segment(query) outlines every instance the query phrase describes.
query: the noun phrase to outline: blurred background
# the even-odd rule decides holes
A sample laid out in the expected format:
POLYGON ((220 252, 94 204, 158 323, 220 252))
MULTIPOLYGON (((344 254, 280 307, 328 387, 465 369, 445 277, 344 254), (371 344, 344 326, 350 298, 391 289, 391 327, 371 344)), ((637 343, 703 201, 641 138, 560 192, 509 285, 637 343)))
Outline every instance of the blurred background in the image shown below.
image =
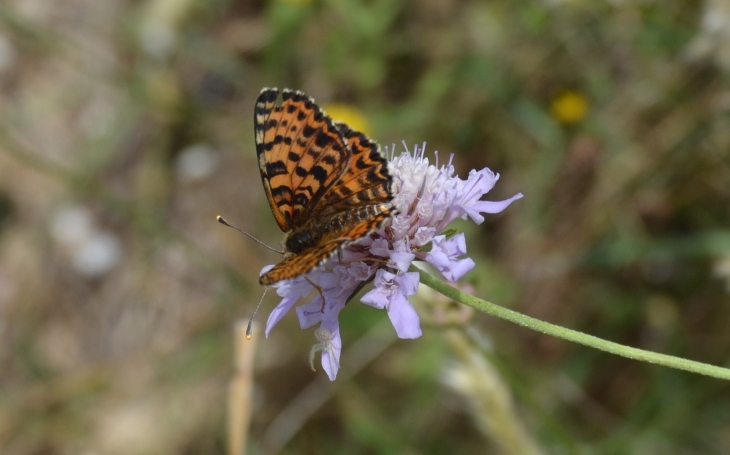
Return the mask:
MULTIPOLYGON (((282 241, 264 196, 256 164, 252 124, 254 100, 263 86, 303 89, 337 119, 347 121, 385 145, 422 144, 446 157, 452 152, 459 175, 488 166, 502 177, 488 199, 500 200, 522 191, 526 197, 479 226, 462 223, 477 268, 462 281, 475 295, 536 317, 624 344, 726 366, 730 363, 730 7, 728 0, 681 1, 493 0, 298 0, 4 0, 0 5, 0 452, 5 455, 226 454, 229 380, 234 377, 234 325, 250 316, 262 292, 256 280, 261 267, 278 261, 277 255, 214 221, 218 213, 273 246, 282 241)), ((425 333, 419 340, 397 340, 384 313, 353 301, 340 316, 344 348, 340 376, 332 383, 308 365, 314 330, 301 331, 290 313, 267 338, 256 335, 252 401, 248 453, 418 454, 422 453, 569 454, 730 454, 730 383, 616 357, 567 343, 462 308, 425 291, 415 299, 425 333)), ((278 300, 270 292, 257 318, 262 324, 278 300)))

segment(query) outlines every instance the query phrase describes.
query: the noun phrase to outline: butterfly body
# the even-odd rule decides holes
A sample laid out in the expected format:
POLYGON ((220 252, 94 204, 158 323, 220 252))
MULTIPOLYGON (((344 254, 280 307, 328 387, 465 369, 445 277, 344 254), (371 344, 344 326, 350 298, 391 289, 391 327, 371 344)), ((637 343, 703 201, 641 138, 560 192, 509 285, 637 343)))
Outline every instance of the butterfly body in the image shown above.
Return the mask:
POLYGON ((262 181, 271 208, 278 225, 286 233, 284 260, 259 278, 262 285, 268 285, 305 274, 322 263, 346 245, 366 236, 396 213, 392 205, 392 179, 386 159, 380 155, 377 145, 362 134, 351 129, 346 125, 332 122, 312 100, 302 93, 284 89, 282 105, 276 106, 279 91, 275 89, 264 89, 257 100, 254 117, 257 153, 262 181))

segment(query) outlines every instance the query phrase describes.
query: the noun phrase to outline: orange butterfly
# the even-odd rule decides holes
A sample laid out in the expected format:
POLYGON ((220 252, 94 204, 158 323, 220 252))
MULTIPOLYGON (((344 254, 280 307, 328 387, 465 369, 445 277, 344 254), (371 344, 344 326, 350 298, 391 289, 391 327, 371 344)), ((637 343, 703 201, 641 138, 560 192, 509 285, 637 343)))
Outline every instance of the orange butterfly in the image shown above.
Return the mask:
POLYGON ((396 213, 392 205, 392 176, 389 171, 387 160, 380 154, 376 143, 342 123, 335 123, 311 99, 301 92, 284 89, 282 105, 276 106, 279 90, 264 88, 256 102, 254 120, 256 147, 262 181, 272 211, 279 228, 286 233, 284 259, 260 277, 260 284, 268 285, 305 274, 328 259, 346 245, 363 237, 382 226, 384 222, 396 213))

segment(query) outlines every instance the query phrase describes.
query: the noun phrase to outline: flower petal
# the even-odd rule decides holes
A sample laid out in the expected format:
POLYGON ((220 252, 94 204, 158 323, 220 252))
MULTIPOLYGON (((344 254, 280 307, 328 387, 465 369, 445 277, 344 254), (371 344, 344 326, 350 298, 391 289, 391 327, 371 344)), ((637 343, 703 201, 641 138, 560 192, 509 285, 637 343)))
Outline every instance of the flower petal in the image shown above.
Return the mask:
POLYGON ((420 320, 417 313, 413 307, 403 294, 398 293, 393 296, 387 309, 387 313, 396 332, 398 337, 402 339, 412 339, 420 337, 422 334, 420 327, 420 320))
POLYGON ((431 241, 434 237, 435 232, 435 228, 428 226, 420 226, 413 237, 414 244, 419 247, 425 245, 431 241))
POLYGON ((394 252, 390 251, 390 258, 394 263, 397 269, 403 272, 406 272, 415 258, 415 254, 411 253, 401 252, 394 252))
POLYGON ((322 297, 318 295, 311 302, 297 307, 296 312, 302 329, 306 329, 315 325, 316 324, 321 322, 323 318, 323 312, 322 297))
POLYGON ((370 253, 376 256, 385 257, 389 257, 389 247, 388 243, 386 239, 378 239, 373 241, 372 245, 370 247, 370 253))
POLYGON ((370 268, 365 262, 359 261, 357 262, 351 263, 347 270, 350 276, 357 281, 367 281, 371 276, 370 268))
POLYGON ((366 304, 378 309, 382 309, 386 307, 388 303, 389 293, 385 292, 381 287, 375 287, 361 297, 360 301, 366 304))
POLYGON ((393 280, 396 275, 383 269, 378 269, 375 276, 373 289, 361 297, 361 302, 377 308, 381 309, 386 307, 393 291, 393 280))
POLYGON ((395 276, 394 281, 398 284, 399 288, 399 292, 405 296, 415 295, 417 291, 420 280, 420 276, 418 272, 409 272, 401 274, 395 276))
POLYGON ((338 321, 337 319, 331 319, 327 318, 323 323, 318 333, 324 329, 326 336, 321 338, 322 347, 321 351, 322 353, 321 364, 326 373, 331 381, 335 381, 340 365, 341 348, 342 346, 338 321))
POLYGON ((285 297, 274 309, 269 316, 266 326, 265 333, 266 337, 268 338, 270 332, 273 328, 283 317, 291 308, 298 299, 300 297, 296 296, 297 297, 285 297))
POLYGON ((484 217, 479 214, 482 213, 488 213, 492 214, 501 212, 509 206, 513 202, 524 197, 520 192, 511 198, 501 201, 476 201, 468 205, 463 205, 462 207, 466 214, 474 220, 477 224, 481 224, 484 220, 484 217))
POLYGON ((442 271, 443 276, 449 281, 452 282, 458 281, 461 278, 475 267, 475 262, 470 258, 466 258, 461 260, 456 260, 452 262, 449 268, 442 271))
POLYGON ((448 239, 442 243, 442 247, 446 253, 450 257, 457 257, 463 255, 467 253, 466 246, 465 236, 463 233, 459 233, 459 234, 452 237, 453 238, 448 239))

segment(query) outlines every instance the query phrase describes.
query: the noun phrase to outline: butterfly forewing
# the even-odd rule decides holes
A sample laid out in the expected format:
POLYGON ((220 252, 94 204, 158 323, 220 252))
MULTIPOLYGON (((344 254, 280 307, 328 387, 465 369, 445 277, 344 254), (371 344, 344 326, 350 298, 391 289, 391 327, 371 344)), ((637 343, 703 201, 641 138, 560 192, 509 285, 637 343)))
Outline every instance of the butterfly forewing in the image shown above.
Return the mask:
POLYGON ((289 90, 283 90, 281 106, 276 106, 278 89, 263 89, 257 101, 255 111, 255 129, 256 145, 260 171, 265 190, 273 213, 278 224, 283 231, 287 232, 299 225, 305 224, 320 200, 331 186, 338 181, 349 165, 350 153, 340 133, 312 100, 302 93, 289 90))
POLYGON ((344 123, 336 123, 335 125, 343 136, 352 154, 348 168, 340 180, 330 190, 325 196, 325 210, 332 212, 344 210, 366 204, 386 203, 392 199, 391 190, 392 177, 389 172, 388 162, 379 152, 377 143, 373 142, 363 134, 353 130, 344 123))

